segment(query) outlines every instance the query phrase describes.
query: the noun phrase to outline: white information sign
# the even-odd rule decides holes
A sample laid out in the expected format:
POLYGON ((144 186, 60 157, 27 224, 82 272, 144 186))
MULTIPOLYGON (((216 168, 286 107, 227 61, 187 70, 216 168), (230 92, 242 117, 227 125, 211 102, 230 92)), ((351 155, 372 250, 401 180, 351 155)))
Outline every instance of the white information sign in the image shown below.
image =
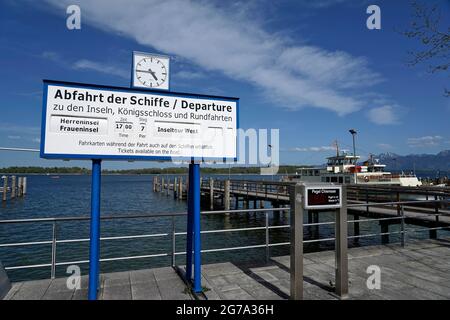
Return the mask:
POLYGON ((219 97, 165 92, 153 92, 122 88, 117 88, 52 81, 44 81, 44 93, 41 144, 41 157, 61 159, 117 159, 140 160, 174 160, 201 159, 206 160, 237 159, 238 98, 219 97))

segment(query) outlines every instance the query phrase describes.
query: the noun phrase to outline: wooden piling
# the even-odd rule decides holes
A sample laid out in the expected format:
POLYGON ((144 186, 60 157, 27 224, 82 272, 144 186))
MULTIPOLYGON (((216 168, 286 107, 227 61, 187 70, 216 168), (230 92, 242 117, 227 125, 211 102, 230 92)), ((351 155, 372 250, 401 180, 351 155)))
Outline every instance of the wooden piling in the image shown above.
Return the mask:
POLYGON ((210 194, 209 193, 210 199, 210 210, 213 210, 214 208, 214 182, 213 178, 210 178, 209 182, 210 194))
POLYGON ((22 185, 23 177, 18 177, 18 182, 17 195, 18 197, 22 197, 23 193, 22 192, 23 183, 22 185))
POLYGON ((22 192, 23 190, 23 195, 26 195, 27 191, 27 177, 23 177, 23 188, 22 192))
POLYGON ((14 199, 16 196, 16 176, 11 176, 11 199, 14 199))
POLYGON ((230 210, 230 180, 225 180, 224 187, 224 210, 230 210))
POLYGON ((2 201, 6 201, 7 197, 8 180, 8 176, 4 176, 3 189, 3 194, 2 201))
POLYGON ((164 178, 165 177, 161 177, 160 192, 163 192, 164 186, 164 181, 165 183, 164 178))
POLYGON ((387 234, 389 231, 389 224, 385 222, 381 221, 380 220, 381 234, 382 232, 381 239, 382 244, 386 244, 389 243, 389 234, 387 234))
POLYGON ((167 179, 167 183, 166 188, 167 186, 166 191, 166 196, 169 196, 170 188, 170 178, 167 179))
MULTIPOLYGON (((357 237, 360 235, 360 223, 356 221, 360 220, 358 219, 360 218, 358 214, 355 214, 354 217, 355 222, 353 223, 354 231, 354 236, 358 236, 357 237)), ((354 237, 354 242, 357 243, 359 242, 359 238, 355 238, 354 237)))
POLYGON ((177 199, 177 192, 178 194, 177 189, 178 191, 177 177, 174 177, 173 190, 174 199, 177 199))
POLYGON ((157 176, 154 176, 153 179, 153 192, 156 192, 157 190, 157 176))
POLYGON ((178 197, 179 199, 183 199, 183 178, 181 175, 179 179, 179 184, 178 189, 179 187, 178 193, 178 197))

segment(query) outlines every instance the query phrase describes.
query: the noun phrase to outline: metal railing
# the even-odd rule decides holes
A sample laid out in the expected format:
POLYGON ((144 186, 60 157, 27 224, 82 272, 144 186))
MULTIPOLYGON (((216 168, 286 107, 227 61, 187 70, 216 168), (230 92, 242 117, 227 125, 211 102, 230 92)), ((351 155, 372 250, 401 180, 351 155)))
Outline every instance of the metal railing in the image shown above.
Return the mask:
MULTIPOLYGON (((90 260, 65 261, 57 262, 57 244, 68 243, 76 243, 89 242, 89 238, 57 239, 57 224, 64 222, 86 221, 91 220, 89 216, 75 217, 38 218, 5 220, 0 220, 0 225, 40 223, 48 223, 52 225, 52 240, 9 243, 0 244, 0 248, 42 245, 51 245, 51 261, 48 263, 12 266, 6 266, 5 270, 13 270, 50 267, 50 277, 55 279, 57 266, 80 264, 87 264, 90 260)), ((203 249, 202 253, 218 252, 261 248, 265 248, 266 261, 270 260, 270 248, 274 247, 290 245, 290 241, 273 243, 270 242, 270 230, 290 228, 290 224, 280 225, 270 225, 269 212, 290 212, 289 206, 279 208, 244 209, 232 210, 202 211, 201 215, 213 215, 247 213, 263 213, 265 217, 265 226, 206 230, 200 232, 204 234, 265 230, 265 243, 253 245, 207 249, 203 249)), ((175 216, 186 216, 186 212, 179 213, 142 214, 128 215, 118 215, 102 216, 100 220, 109 220, 171 217, 171 230, 167 232, 148 234, 129 235, 101 237, 100 241, 109 241, 129 239, 140 239, 158 237, 170 237, 171 243, 171 251, 163 253, 128 256, 121 256, 109 258, 100 258, 101 262, 119 261, 163 257, 171 257, 172 266, 176 266, 176 255, 186 255, 186 251, 176 252, 176 236, 186 235, 186 232, 176 232, 175 216)), ((349 220, 348 223, 363 223, 379 221, 400 220, 400 231, 384 232, 349 236, 350 239, 381 236, 395 234, 401 234, 401 245, 405 244, 405 234, 410 233, 433 230, 450 230, 450 227, 437 227, 406 230, 404 208, 408 204, 443 202, 449 204, 448 200, 422 200, 418 201, 404 201, 377 203, 347 204, 348 208, 386 205, 397 206, 401 208, 399 216, 390 217, 349 220)), ((336 222, 317 222, 315 223, 305 223, 303 227, 334 225, 336 222)), ((334 241, 334 237, 305 240, 304 243, 312 243, 334 241)), ((432 216, 450 216, 441 212, 432 216)))

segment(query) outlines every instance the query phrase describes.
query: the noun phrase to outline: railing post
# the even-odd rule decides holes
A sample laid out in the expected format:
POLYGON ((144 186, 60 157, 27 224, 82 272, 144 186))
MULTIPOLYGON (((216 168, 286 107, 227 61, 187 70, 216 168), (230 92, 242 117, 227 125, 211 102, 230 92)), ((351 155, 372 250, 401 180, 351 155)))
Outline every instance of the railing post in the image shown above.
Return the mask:
POLYGON ((51 264, 51 279, 55 279, 56 273, 56 249, 57 241, 56 243, 57 238, 56 227, 56 221, 54 221, 52 225, 52 246, 51 259, 52 257, 51 264))
POLYGON ((268 263, 270 258, 270 254, 269 239, 269 218, 267 210, 265 213, 265 232, 266 250, 266 263, 268 263))
POLYGON ((337 216, 335 227, 335 238, 336 236, 335 245, 336 276, 336 293, 339 297, 344 298, 347 296, 348 292, 348 230, 347 207, 347 194, 346 187, 344 184, 342 187, 342 207, 336 210, 337 216))
POLYGON ((291 243, 290 248, 290 298, 294 300, 303 300, 303 213, 303 186, 297 184, 290 187, 290 203, 291 207, 290 216, 290 239, 291 243))
POLYGON ((175 223, 175 219, 173 215, 172 217, 172 267, 175 267, 176 265, 176 236, 175 223))
POLYGON ((401 246, 404 247, 405 245, 405 225, 404 212, 404 208, 402 204, 401 206, 401 246))

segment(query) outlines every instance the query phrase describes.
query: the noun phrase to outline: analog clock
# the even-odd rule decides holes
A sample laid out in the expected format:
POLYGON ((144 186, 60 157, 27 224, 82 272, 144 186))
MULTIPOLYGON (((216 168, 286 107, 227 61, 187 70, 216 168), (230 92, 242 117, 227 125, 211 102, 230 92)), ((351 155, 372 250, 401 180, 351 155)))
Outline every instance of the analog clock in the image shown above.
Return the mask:
POLYGON ((169 58, 167 57, 155 55, 134 53, 134 64, 133 87, 140 87, 156 89, 162 89, 169 90, 169 58))

